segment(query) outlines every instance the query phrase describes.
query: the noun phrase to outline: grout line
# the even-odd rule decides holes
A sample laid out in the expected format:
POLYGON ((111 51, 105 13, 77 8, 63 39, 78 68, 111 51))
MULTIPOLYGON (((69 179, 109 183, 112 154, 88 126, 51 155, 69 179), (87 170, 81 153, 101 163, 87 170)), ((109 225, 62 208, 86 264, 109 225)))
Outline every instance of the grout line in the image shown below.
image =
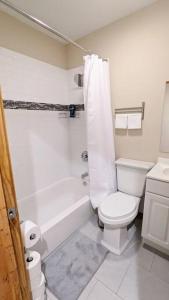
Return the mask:
POLYGON ((121 298, 121 296, 117 295, 116 292, 109 287, 103 282, 101 280, 97 279, 99 283, 100 283, 113 294, 118 296, 118 297, 123 300, 125 299, 121 298))
POLYGON ((111 289, 108 285, 99 278, 98 279, 97 275, 95 275, 96 278, 98 282, 100 282, 103 286, 104 284, 104 288, 105 287, 111 291, 111 292, 115 293, 115 290, 111 289))
POLYGON ((132 259, 130 259, 130 262, 124 274, 125 275, 123 275, 118 288, 116 292, 116 293, 119 297, 118 293, 126 276, 129 269, 132 264, 132 259))
POLYGON ((149 271, 151 275, 151 276, 155 277, 157 279, 168 286, 169 288, 169 282, 166 281, 161 278, 156 274, 152 272, 152 266, 154 262, 156 256, 159 256, 156 254, 154 254, 153 263, 152 261, 151 270, 149 271))
MULTIPOLYGON (((94 288, 98 282, 97 278, 95 278, 96 281, 89 290, 84 300, 87 300, 91 294, 94 288)), ((82 295, 85 290, 84 288, 84 290, 80 296, 82 295)), ((94 278, 93 276, 92 280, 94 278)), ((89 283, 90 285, 90 282, 89 283)), ((86 286, 86 288, 87 288, 87 287, 86 286)), ((80 297, 79 298, 80 300, 80 297)))
POLYGON ((116 295, 117 295, 118 292, 121 286, 122 282, 124 279, 124 278, 126 275, 128 271, 128 270, 132 263, 132 259, 129 259, 129 265, 128 265, 126 270, 123 276, 122 275, 122 279, 120 281, 119 288, 118 286, 117 290, 114 290, 109 287, 106 283, 99 278, 97 277, 97 273, 96 271, 95 278, 107 288, 116 295))
POLYGON ((152 277, 154 277, 160 281, 160 282, 164 284, 169 288, 169 283, 162 279, 158 276, 155 274, 151 272, 150 272, 152 277))
POLYGON ((153 254, 153 258, 152 261, 149 272, 152 274, 152 268, 155 258, 156 254, 153 254))
MULTIPOLYGON (((130 259, 130 262, 128 267, 122 279, 121 280, 118 290, 116 291, 112 289, 101 280, 99 279, 97 279, 98 281, 99 282, 106 288, 111 291, 111 293, 115 294, 116 295, 122 300, 123 300, 125 299, 121 297, 118 293, 124 280, 124 278, 125 278, 128 271, 132 264, 132 259, 130 259)), ((155 274, 152 273, 146 269, 142 266, 138 264, 138 267, 144 271, 151 274, 151 276, 155 277, 157 279, 168 287, 169 287, 169 283, 168 283, 160 278, 155 274)), ((154 260, 155 258, 155 254, 153 259, 154 260)))

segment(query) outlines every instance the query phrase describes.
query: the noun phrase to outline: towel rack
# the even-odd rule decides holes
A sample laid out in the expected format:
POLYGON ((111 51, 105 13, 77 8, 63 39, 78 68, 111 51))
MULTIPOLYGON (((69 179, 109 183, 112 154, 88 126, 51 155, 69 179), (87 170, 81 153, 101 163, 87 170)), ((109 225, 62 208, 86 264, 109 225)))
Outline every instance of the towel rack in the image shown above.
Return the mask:
POLYGON ((115 114, 118 114, 127 113, 125 114, 130 113, 141 113, 142 115, 142 121, 144 118, 145 106, 145 102, 142 102, 142 106, 138 107, 133 107, 123 108, 119 108, 115 109, 115 114))

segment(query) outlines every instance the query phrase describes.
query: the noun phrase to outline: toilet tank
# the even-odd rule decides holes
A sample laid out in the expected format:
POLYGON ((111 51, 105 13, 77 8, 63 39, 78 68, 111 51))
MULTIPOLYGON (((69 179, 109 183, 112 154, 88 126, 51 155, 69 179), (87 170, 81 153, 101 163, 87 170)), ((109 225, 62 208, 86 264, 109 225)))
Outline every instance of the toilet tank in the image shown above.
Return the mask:
POLYGON ((146 175, 149 170, 153 167, 154 163, 150 162, 139 161, 135 160, 120 158, 114 163, 116 163, 117 175, 117 182, 118 190, 125 193, 135 196, 140 197, 142 196, 144 192, 146 175))

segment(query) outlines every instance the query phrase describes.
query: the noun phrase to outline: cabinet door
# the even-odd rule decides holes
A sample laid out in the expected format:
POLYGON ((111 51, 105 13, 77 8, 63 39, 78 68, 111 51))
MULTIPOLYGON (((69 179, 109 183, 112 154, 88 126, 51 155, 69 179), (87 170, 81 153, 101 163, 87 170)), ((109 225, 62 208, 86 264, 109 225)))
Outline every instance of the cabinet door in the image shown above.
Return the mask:
POLYGON ((166 249, 169 249, 169 198, 168 198, 158 195, 146 192, 144 210, 143 227, 142 234, 144 238, 153 242, 166 249))

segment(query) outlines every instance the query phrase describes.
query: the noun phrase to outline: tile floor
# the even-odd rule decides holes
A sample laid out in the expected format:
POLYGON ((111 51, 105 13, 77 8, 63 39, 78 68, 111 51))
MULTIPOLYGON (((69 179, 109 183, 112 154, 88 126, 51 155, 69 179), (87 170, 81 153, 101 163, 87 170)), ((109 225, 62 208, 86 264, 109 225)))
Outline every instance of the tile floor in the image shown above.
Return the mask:
MULTIPOLYGON (((141 241, 141 228, 139 219, 136 223, 137 227, 137 231, 133 239, 128 247, 125 251, 122 256, 117 256, 109 253, 100 267, 79 298, 78 300, 169 300, 169 261, 151 252, 143 247, 141 241)), ((92 239, 98 242, 102 239, 102 233, 97 226, 96 218, 92 217, 81 229, 82 232, 92 239)), ((48 292, 48 300, 57 300, 57 299, 48 292)))

